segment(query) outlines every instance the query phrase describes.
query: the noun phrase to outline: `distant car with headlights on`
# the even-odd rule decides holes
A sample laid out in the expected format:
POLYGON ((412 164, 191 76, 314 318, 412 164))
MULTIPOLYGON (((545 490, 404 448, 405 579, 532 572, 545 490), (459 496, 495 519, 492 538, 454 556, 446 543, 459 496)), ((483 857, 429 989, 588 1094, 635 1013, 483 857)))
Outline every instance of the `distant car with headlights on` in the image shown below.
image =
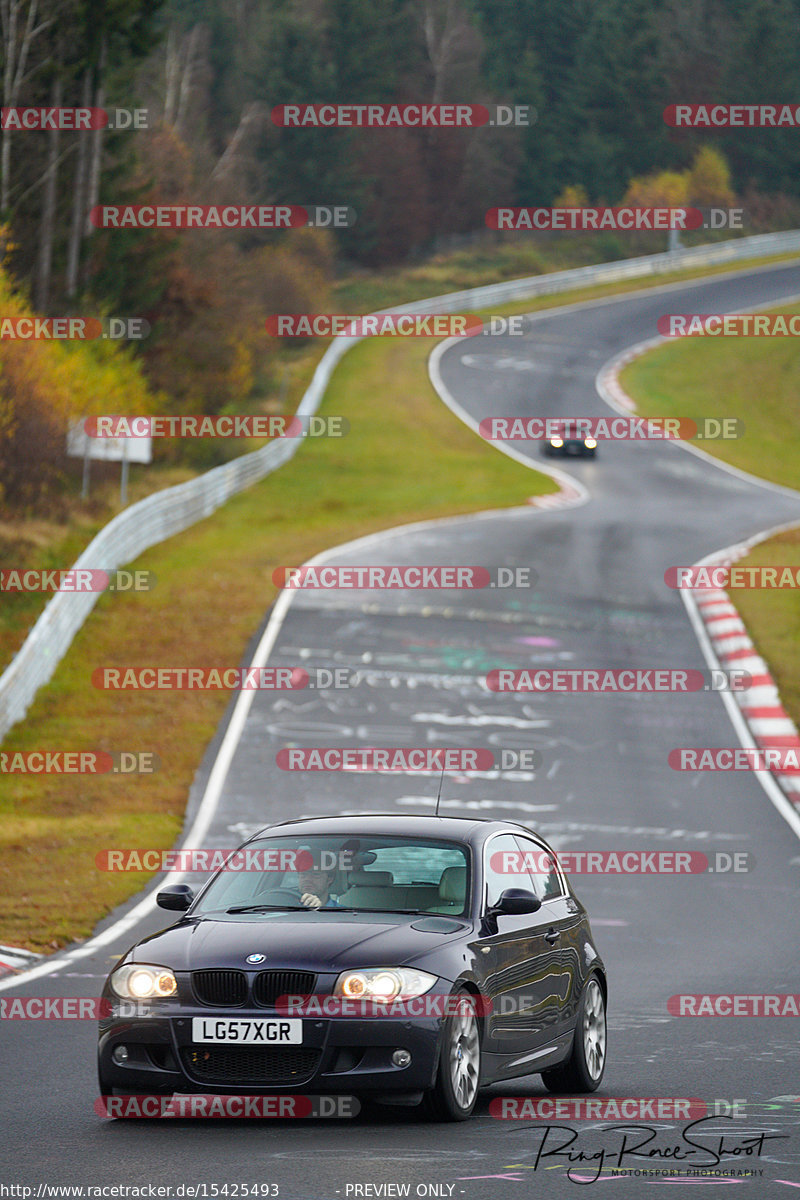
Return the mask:
POLYGON ((554 435, 542 441, 542 453, 547 456, 578 456, 595 458, 596 454, 597 441, 593 438, 582 433, 577 423, 569 419, 561 420, 554 435))
POLYGON ((546 842, 521 824, 414 814, 306 818, 273 825, 248 840, 237 853, 253 867, 234 870, 234 854, 194 897, 187 884, 166 885, 156 896, 159 906, 182 913, 175 924, 138 942, 120 960, 105 982, 98 1048, 99 1085, 103 1096, 157 1094, 344 1094, 391 1104, 421 1105, 429 1119, 467 1120, 481 1087, 538 1072, 550 1091, 592 1092, 603 1078, 606 1053, 606 972, 593 938, 588 916, 546 842))

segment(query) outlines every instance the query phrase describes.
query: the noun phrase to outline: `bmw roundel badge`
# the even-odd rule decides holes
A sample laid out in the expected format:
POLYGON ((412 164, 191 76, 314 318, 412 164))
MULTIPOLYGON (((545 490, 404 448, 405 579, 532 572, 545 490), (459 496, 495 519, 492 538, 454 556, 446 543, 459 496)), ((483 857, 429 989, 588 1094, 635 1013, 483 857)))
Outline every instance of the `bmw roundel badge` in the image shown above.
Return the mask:
POLYGON ((253 953, 248 955, 245 961, 249 964, 258 964, 264 962, 266 958, 265 954, 257 953, 253 953))

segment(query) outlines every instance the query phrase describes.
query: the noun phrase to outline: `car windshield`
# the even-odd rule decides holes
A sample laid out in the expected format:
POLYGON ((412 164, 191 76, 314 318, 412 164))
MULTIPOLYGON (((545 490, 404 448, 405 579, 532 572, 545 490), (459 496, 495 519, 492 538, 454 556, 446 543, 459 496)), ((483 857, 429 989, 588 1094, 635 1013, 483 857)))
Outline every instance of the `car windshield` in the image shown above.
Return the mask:
POLYGON ((245 912, 273 914, 277 911, 356 911, 464 915, 469 899, 469 848, 456 841, 406 837, 365 835, 331 836, 296 835, 256 839, 235 853, 213 879, 193 910, 193 915, 245 912))

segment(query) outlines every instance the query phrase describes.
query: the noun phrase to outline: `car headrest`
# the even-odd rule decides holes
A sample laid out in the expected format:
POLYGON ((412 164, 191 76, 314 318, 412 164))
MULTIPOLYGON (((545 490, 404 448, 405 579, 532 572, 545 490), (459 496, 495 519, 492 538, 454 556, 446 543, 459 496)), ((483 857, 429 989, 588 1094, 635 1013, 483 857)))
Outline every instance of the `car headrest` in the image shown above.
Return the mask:
POLYGON ((453 866, 444 869, 439 883, 439 894, 442 900, 457 901, 463 904, 466 894, 466 866, 453 866))
POLYGON ((348 873, 348 887, 389 886, 393 883, 393 876, 391 872, 387 871, 377 871, 353 870, 348 873))

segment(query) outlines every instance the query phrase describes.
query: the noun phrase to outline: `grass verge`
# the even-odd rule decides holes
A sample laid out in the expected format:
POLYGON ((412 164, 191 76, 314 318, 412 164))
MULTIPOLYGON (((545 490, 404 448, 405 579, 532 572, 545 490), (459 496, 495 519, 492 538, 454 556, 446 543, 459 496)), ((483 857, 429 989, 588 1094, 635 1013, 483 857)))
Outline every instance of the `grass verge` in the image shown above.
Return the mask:
MULTIPOLYGON (((800 490, 800 410, 796 399, 800 390, 800 347, 794 338, 725 338, 699 337, 664 344, 628 365, 620 375, 623 387, 636 401, 639 412, 647 416, 710 417, 736 417, 744 421, 744 435, 737 440, 705 442, 702 447, 708 453, 761 478, 800 490)), ((783 704, 795 722, 800 726, 800 592, 793 589, 736 590, 730 593, 761 656, 766 660, 779 688, 783 704)), ((800 567, 800 530, 782 533, 755 547, 741 565, 800 567)), ((797 306, 779 311, 800 311, 797 306)))
MULTIPOLYGON (((695 337, 669 342, 634 360, 621 371, 620 381, 643 415, 670 417, 736 417, 744 422, 744 436, 735 439, 704 442, 700 449, 732 465, 787 487, 800 488, 800 408, 796 402, 800 386, 800 346, 795 338, 739 338, 695 337)), ((800 312, 796 305, 779 311, 800 312)))
MULTIPOLYGON (((800 727, 800 596, 796 589, 755 590, 737 589, 729 593, 748 629, 761 655, 767 662, 780 692, 782 703, 796 724, 800 727)), ((800 529, 783 532, 754 548, 743 561, 743 565, 762 566, 789 566, 800 570, 800 529)))

